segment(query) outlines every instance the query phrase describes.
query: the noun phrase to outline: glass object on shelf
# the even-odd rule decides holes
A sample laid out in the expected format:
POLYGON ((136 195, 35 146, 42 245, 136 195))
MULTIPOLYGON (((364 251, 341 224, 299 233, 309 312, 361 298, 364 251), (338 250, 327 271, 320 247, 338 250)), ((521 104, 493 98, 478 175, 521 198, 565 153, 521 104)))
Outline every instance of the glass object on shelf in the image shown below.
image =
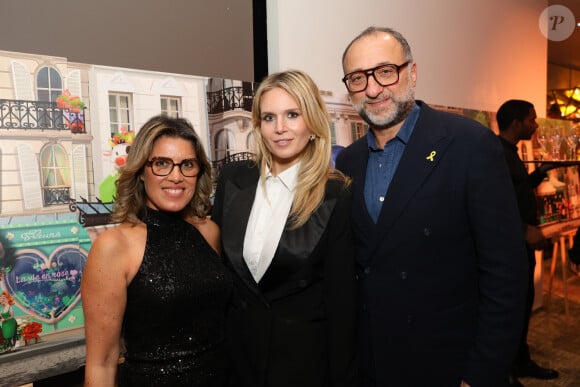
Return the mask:
POLYGON ((549 159, 549 127, 546 125, 540 125, 537 131, 537 141, 539 145, 539 152, 540 160, 544 160, 549 159))
POLYGON ((578 148, 579 134, 576 127, 572 126, 567 126, 569 127, 564 128, 564 136, 566 143, 567 147, 566 156, 566 160, 577 160, 577 156, 578 148))
POLYGON ((573 130, 578 140, 576 147, 576 152, 574 160, 580 161, 580 123, 579 123, 572 126, 572 130, 573 130))
POLYGON ((562 135, 560 126, 549 126, 547 130, 548 130, 548 142, 550 146, 551 154, 551 160, 561 160, 561 148, 564 138, 562 135))

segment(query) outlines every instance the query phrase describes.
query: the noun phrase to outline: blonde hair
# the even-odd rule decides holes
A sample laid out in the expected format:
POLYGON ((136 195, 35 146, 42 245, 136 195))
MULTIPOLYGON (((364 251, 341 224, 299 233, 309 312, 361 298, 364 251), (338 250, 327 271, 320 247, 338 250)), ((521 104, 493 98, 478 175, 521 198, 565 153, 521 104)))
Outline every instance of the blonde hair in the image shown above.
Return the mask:
POLYGON ((112 222, 122 222, 137 223, 145 213, 147 198, 143 181, 140 178, 153 149, 155 143, 160 137, 181 138, 192 143, 200 167, 194 195, 188 207, 182 210, 184 217, 193 215, 201 218, 206 217, 211 207, 210 198, 212 187, 211 166, 199 138, 190 122, 182 118, 172 118, 160 115, 151 118, 139 130, 129 150, 126 165, 121 169, 119 177, 116 183, 116 198, 112 218, 112 222))
POLYGON ((260 130, 261 122, 261 113, 260 106, 263 96, 266 92, 276 88, 286 91, 297 103, 306 125, 315 138, 308 143, 301 157, 301 162, 293 204, 289 216, 291 228, 296 228, 306 223, 310 217, 324 200, 325 188, 328 178, 340 180, 347 184, 347 180, 343 174, 331 168, 330 120, 326 106, 320 95, 319 89, 309 75, 299 70, 290 70, 269 75, 262 81, 253 99, 252 117, 253 131, 257 145, 256 163, 259 165, 261 178, 265 181, 267 167, 272 165, 272 155, 266 146, 260 130))

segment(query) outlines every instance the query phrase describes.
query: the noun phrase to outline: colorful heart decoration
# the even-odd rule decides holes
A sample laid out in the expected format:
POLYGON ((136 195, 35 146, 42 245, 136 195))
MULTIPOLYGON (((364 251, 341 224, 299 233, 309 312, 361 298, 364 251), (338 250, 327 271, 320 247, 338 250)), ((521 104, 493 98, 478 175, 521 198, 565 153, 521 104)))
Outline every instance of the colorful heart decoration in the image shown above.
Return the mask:
POLYGON ((13 296, 18 306, 34 317, 47 323, 55 323, 66 315, 68 311, 74 307, 80 298, 80 287, 82 274, 88 254, 85 250, 74 244, 65 244, 55 249, 48 259, 41 251, 34 249, 23 249, 15 252, 16 262, 12 269, 4 275, 4 285, 13 296))

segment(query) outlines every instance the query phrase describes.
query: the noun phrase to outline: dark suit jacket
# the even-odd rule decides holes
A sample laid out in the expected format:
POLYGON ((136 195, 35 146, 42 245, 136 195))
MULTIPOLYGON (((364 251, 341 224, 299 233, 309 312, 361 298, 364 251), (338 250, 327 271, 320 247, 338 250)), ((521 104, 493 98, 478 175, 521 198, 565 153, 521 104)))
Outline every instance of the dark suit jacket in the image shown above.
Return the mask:
POLYGON ((365 376, 376 380, 376 386, 458 386, 462 378, 474 386, 500 386, 516 351, 523 318, 526 288, 527 261, 516 201, 500 143, 492 131, 473 121, 458 115, 439 112, 418 101, 421 112, 386 195, 376 226, 367 211, 364 198, 364 186, 369 150, 364 137, 342 151, 337 160, 337 168, 353 178, 353 199, 352 218, 360 285, 361 307, 360 315, 361 369, 365 376))
POLYGON ((257 285, 247 267, 243 255, 243 241, 259 178, 258 168, 251 162, 225 164, 221 171, 216 192, 212 217, 221 227, 222 251, 227 263, 234 273, 234 298, 228 313, 228 338, 231 347, 234 370, 234 385, 248 387, 291 387, 353 386, 355 377, 356 289, 354 254, 349 217, 351 205, 351 192, 336 180, 327 182, 325 200, 304 226, 293 230, 284 229, 272 263, 257 285))

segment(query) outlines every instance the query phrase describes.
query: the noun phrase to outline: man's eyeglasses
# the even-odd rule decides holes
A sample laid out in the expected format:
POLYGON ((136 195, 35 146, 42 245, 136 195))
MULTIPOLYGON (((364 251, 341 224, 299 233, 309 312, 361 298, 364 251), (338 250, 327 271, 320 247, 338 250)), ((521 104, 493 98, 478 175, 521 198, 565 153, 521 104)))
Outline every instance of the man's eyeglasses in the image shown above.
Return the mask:
POLYGON ((194 177, 198 175, 200 171, 200 167, 197 159, 193 158, 184 160, 180 163, 175 163, 172 159, 163 157, 155 157, 145 163, 147 166, 151 167, 152 173, 157 176, 166 176, 170 174, 173 170, 175 166, 178 166, 181 173, 184 177, 194 177))
POLYGON ((398 82, 400 70, 408 65, 411 61, 407 61, 400 65, 388 64, 381 65, 371 69, 356 71, 346 74, 341 81, 344 82, 348 91, 354 93, 364 91, 368 85, 368 77, 372 75, 376 82, 380 85, 384 87, 392 85, 398 82))

